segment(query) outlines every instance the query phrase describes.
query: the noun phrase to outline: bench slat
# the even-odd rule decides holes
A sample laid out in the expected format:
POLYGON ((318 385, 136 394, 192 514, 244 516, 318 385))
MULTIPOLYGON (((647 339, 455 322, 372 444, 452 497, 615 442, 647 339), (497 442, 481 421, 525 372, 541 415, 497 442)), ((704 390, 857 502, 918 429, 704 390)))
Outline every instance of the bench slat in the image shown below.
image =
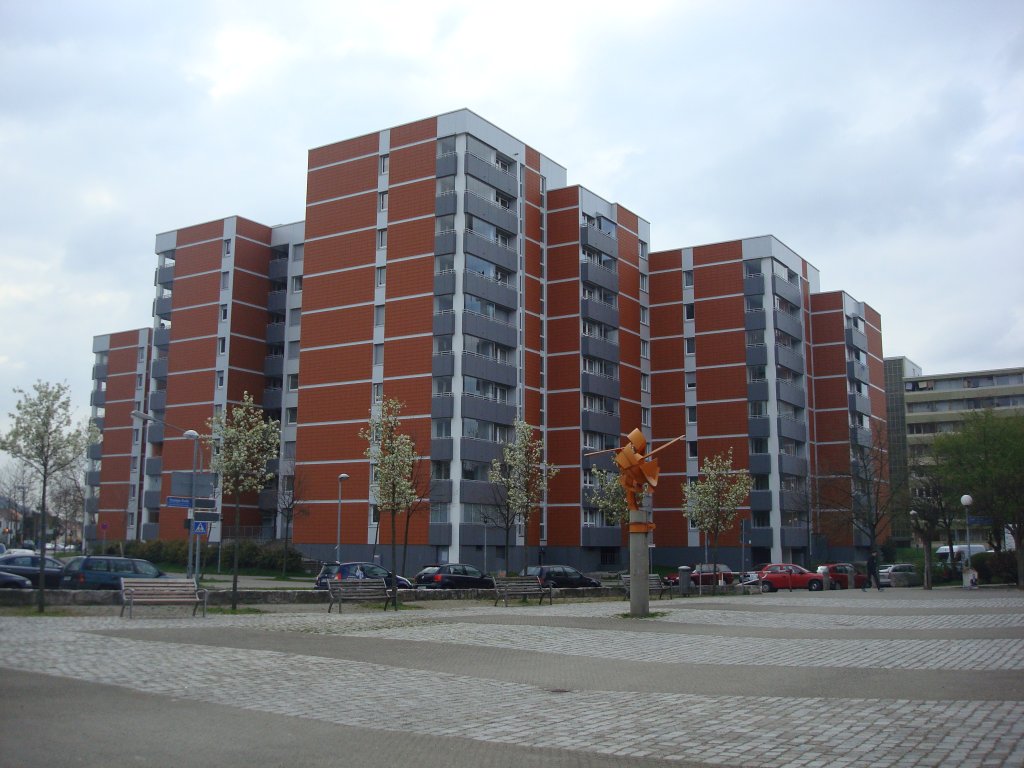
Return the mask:
POLYGON ((388 587, 384 579, 344 579, 328 581, 328 589, 330 597, 328 612, 332 611, 334 604, 338 605, 340 614, 342 610, 342 603, 347 600, 366 600, 383 599, 385 612, 391 603, 397 612, 397 600, 396 591, 388 587))
POLYGON ((193 617, 201 604, 203 608, 203 616, 206 616, 208 591, 197 587, 195 580, 169 579, 145 579, 121 578, 122 618, 127 607, 129 618, 133 618, 133 609, 135 604, 144 605, 152 605, 193 604, 193 617))
MULTIPOLYGON (((647 578, 649 594, 653 594, 657 592, 659 601, 667 591, 670 599, 672 599, 673 595, 671 586, 664 583, 659 575, 655 574, 649 574, 647 578)), ((623 574, 621 578, 625 592, 624 599, 628 599, 630 595, 631 576, 623 574)))
POLYGON ((539 604, 543 604, 545 596, 553 606, 553 588, 544 586, 534 577, 513 577, 495 577, 496 598, 494 604, 496 606, 499 600, 503 600, 506 608, 510 596, 520 596, 524 601, 528 595, 540 595, 539 604))

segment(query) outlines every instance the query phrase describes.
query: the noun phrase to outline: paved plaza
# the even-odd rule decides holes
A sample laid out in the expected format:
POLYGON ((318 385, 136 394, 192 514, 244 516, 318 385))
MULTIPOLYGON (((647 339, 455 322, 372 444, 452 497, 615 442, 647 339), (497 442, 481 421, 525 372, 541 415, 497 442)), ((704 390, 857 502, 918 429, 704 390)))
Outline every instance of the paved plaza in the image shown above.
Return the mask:
POLYGON ((671 766, 1024 766, 1024 595, 1012 590, 889 590, 878 592, 787 593, 651 601, 653 618, 628 619, 628 602, 612 600, 558 600, 551 606, 446 601, 415 603, 398 613, 361 608, 328 614, 323 605, 281 608, 271 613, 193 618, 186 608, 139 608, 130 622, 110 606, 72 617, 0 617, 0 658, 5 694, 0 717, 0 764, 14 766, 351 766, 671 766))

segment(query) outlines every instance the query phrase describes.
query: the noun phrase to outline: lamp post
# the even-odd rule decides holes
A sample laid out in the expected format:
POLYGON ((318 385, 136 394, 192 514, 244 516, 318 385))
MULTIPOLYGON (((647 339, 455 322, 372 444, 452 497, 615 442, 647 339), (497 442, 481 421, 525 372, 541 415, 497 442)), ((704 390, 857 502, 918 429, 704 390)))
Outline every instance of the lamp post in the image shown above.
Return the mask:
POLYGON ((347 473, 342 473, 338 475, 338 496, 337 519, 336 552, 336 561, 340 562, 341 530, 342 491, 342 482, 350 477, 347 473))
POLYGON ((967 544, 967 553, 966 568, 970 569, 971 565, 971 536, 969 519, 970 515, 970 508, 973 503, 972 495, 964 494, 960 500, 961 504, 964 508, 965 512, 965 520, 967 544))
MULTIPOLYGON (((200 436, 198 432, 192 429, 184 429, 145 412, 135 410, 131 412, 131 416, 140 420, 159 423, 177 430, 186 438, 193 441, 192 464, 190 483, 190 506, 187 515, 194 520, 195 512, 196 486, 197 474, 198 448, 200 436)), ((192 552, 193 548, 193 536, 190 524, 188 531, 187 540, 186 578, 191 578, 193 574, 192 552)), ((196 540, 197 553, 199 544, 197 535, 196 540)), ((140 519, 136 524, 142 524, 140 519)))

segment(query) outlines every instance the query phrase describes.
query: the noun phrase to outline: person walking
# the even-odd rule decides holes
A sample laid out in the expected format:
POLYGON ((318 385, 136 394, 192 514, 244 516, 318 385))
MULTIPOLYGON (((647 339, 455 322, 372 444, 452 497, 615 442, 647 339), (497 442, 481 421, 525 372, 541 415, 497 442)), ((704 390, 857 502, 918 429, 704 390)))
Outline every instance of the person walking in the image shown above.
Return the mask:
POLYGON ((861 590, 866 592, 873 582, 879 591, 883 591, 879 580, 877 552, 871 551, 866 564, 867 574, 867 581, 861 590))

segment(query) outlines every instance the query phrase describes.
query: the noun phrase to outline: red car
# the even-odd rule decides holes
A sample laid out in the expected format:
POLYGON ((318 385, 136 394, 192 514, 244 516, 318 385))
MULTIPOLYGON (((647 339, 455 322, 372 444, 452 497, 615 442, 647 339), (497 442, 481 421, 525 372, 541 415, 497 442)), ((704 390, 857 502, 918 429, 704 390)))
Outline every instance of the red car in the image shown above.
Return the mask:
POLYGON ((761 582, 761 592, 774 592, 780 589, 806 589, 812 591, 819 591, 823 589, 823 580, 819 574, 794 564, 770 564, 763 567, 758 575, 761 582))
POLYGON ((830 586, 831 589, 847 589, 851 588, 851 578, 853 581, 852 588, 861 588, 867 583, 867 578, 865 574, 858 572, 852 564, 848 563, 827 564, 829 570, 830 586))

